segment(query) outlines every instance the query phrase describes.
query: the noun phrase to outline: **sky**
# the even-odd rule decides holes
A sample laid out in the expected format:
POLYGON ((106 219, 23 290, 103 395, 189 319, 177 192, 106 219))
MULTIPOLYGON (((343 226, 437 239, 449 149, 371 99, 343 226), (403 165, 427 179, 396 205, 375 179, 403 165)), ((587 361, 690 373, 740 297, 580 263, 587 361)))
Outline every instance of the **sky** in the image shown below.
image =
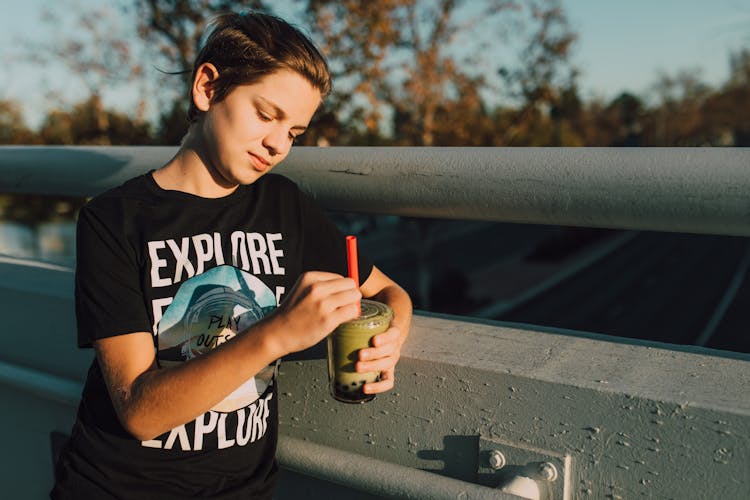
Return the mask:
MULTIPOLYGON (((674 75, 680 71, 691 71, 698 75, 700 80, 712 86, 718 86, 728 78, 730 52, 745 47, 750 48, 750 0, 561 0, 572 28, 580 36, 573 50, 572 61, 580 71, 579 86, 584 99, 596 98, 608 100, 625 90, 646 97, 660 74, 674 75)), ((0 0, 0 58, 4 70, 0 80, 0 100, 13 99, 22 103, 27 126, 36 127, 49 107, 66 107, 87 95, 81 81, 67 74, 59 64, 29 64, 20 55, 24 40, 52 40, 74 28, 74 19, 66 18, 53 29, 40 21, 43 7, 58 4, 52 0, 0 0)), ((104 94, 105 104, 126 111, 134 107, 138 92, 149 90, 130 85, 132 91, 104 94)), ((71 0, 82 5, 103 5, 102 0, 71 0)))
POLYGON ((584 91, 597 95, 612 97, 626 90, 639 94, 646 92, 661 72, 672 75, 681 70, 697 71, 702 80, 715 87, 725 81, 729 73, 729 53, 750 46, 750 0, 562 0, 573 29, 579 33, 580 38, 574 52, 574 60, 582 72, 581 81, 584 91))

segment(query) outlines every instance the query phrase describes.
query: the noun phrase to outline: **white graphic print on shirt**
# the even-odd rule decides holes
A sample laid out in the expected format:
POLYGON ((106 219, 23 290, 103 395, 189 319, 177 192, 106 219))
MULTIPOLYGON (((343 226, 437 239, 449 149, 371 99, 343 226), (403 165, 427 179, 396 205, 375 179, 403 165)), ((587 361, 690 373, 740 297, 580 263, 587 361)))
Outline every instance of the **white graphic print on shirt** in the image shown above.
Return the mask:
MULTIPOLYGON (((164 367, 177 365, 205 353, 227 341, 262 318, 276 307, 284 288, 278 286, 275 293, 262 281, 246 271, 224 264, 220 235, 216 234, 210 238, 203 235, 183 238, 179 243, 173 240, 148 242, 153 288, 183 281, 174 297, 158 298, 152 301, 155 325, 154 330, 158 337, 158 357, 160 365, 164 367), (169 277, 162 276, 173 262, 174 275, 169 277), (204 272, 204 267, 210 260, 219 266, 204 272)), ((269 404, 273 391, 260 398, 274 382, 278 363, 269 366, 239 387, 204 415, 199 416, 194 422, 174 428, 166 438, 142 442, 142 446, 168 449, 197 450, 203 449, 205 443, 214 443, 219 449, 231 446, 242 446, 261 438, 265 432, 269 415, 269 404)), ((282 236, 234 232, 231 237, 233 263, 254 272, 283 275, 285 271, 279 262, 284 253, 273 245, 282 236)))

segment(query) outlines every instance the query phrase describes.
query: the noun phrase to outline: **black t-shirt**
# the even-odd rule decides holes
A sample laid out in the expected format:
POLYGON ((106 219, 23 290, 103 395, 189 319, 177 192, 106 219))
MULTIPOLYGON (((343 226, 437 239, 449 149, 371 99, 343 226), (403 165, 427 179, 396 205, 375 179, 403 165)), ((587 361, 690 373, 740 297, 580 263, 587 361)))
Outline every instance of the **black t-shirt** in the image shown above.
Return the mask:
MULTIPOLYGON (((181 192, 162 190, 148 172, 92 200, 80 211, 77 235, 76 302, 79 347, 88 347, 97 339, 142 331, 153 332, 158 364, 162 368, 185 362, 227 341, 274 309, 304 271, 317 270, 347 274, 344 236, 290 180, 271 173, 223 198, 207 199, 181 192)), ((150 441, 141 442, 130 435, 119 423, 98 364, 94 359, 87 378, 71 438, 58 463, 53 498, 172 498, 209 497, 217 499, 270 497, 276 470, 274 458, 278 429, 276 363, 270 365, 205 414, 150 441)), ((371 263, 361 257, 359 266, 361 283, 370 275, 371 263)))

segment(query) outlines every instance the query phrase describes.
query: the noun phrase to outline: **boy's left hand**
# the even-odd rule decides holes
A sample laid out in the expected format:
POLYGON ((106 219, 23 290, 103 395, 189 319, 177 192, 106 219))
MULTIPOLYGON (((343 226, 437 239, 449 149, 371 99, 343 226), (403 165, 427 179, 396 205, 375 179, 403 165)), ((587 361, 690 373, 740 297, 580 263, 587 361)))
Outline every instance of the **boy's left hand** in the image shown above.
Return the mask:
POLYGON ((381 381, 364 384, 363 391, 367 394, 375 394, 387 391, 394 387, 395 377, 395 367, 400 358, 401 342, 401 330, 395 326, 391 326, 388 330, 373 337, 371 342, 372 347, 359 350, 359 360, 356 364, 356 372, 368 372, 377 371, 381 372, 381 381))

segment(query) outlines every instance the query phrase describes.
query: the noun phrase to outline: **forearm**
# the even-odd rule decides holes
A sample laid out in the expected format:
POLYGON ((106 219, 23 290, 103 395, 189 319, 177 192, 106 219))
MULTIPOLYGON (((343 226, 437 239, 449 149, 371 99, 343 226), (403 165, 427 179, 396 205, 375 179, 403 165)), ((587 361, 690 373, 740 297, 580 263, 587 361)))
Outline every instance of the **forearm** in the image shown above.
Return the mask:
POLYGON ((233 339, 205 354, 174 367, 147 370, 137 377, 127 390, 113 388, 112 397, 123 424, 136 438, 144 440, 153 438, 177 426, 190 421, 206 412, 271 363, 283 355, 272 341, 273 319, 258 323, 233 339))
POLYGON ((218 347, 178 366, 160 369, 155 366, 152 335, 142 332, 96 341, 97 356, 118 415, 124 427, 138 439, 150 439, 203 414, 275 360, 289 353, 305 349, 319 342, 339 324, 356 317, 356 305, 362 295, 352 280, 331 273, 309 272, 300 277, 287 298, 273 313, 218 347))

